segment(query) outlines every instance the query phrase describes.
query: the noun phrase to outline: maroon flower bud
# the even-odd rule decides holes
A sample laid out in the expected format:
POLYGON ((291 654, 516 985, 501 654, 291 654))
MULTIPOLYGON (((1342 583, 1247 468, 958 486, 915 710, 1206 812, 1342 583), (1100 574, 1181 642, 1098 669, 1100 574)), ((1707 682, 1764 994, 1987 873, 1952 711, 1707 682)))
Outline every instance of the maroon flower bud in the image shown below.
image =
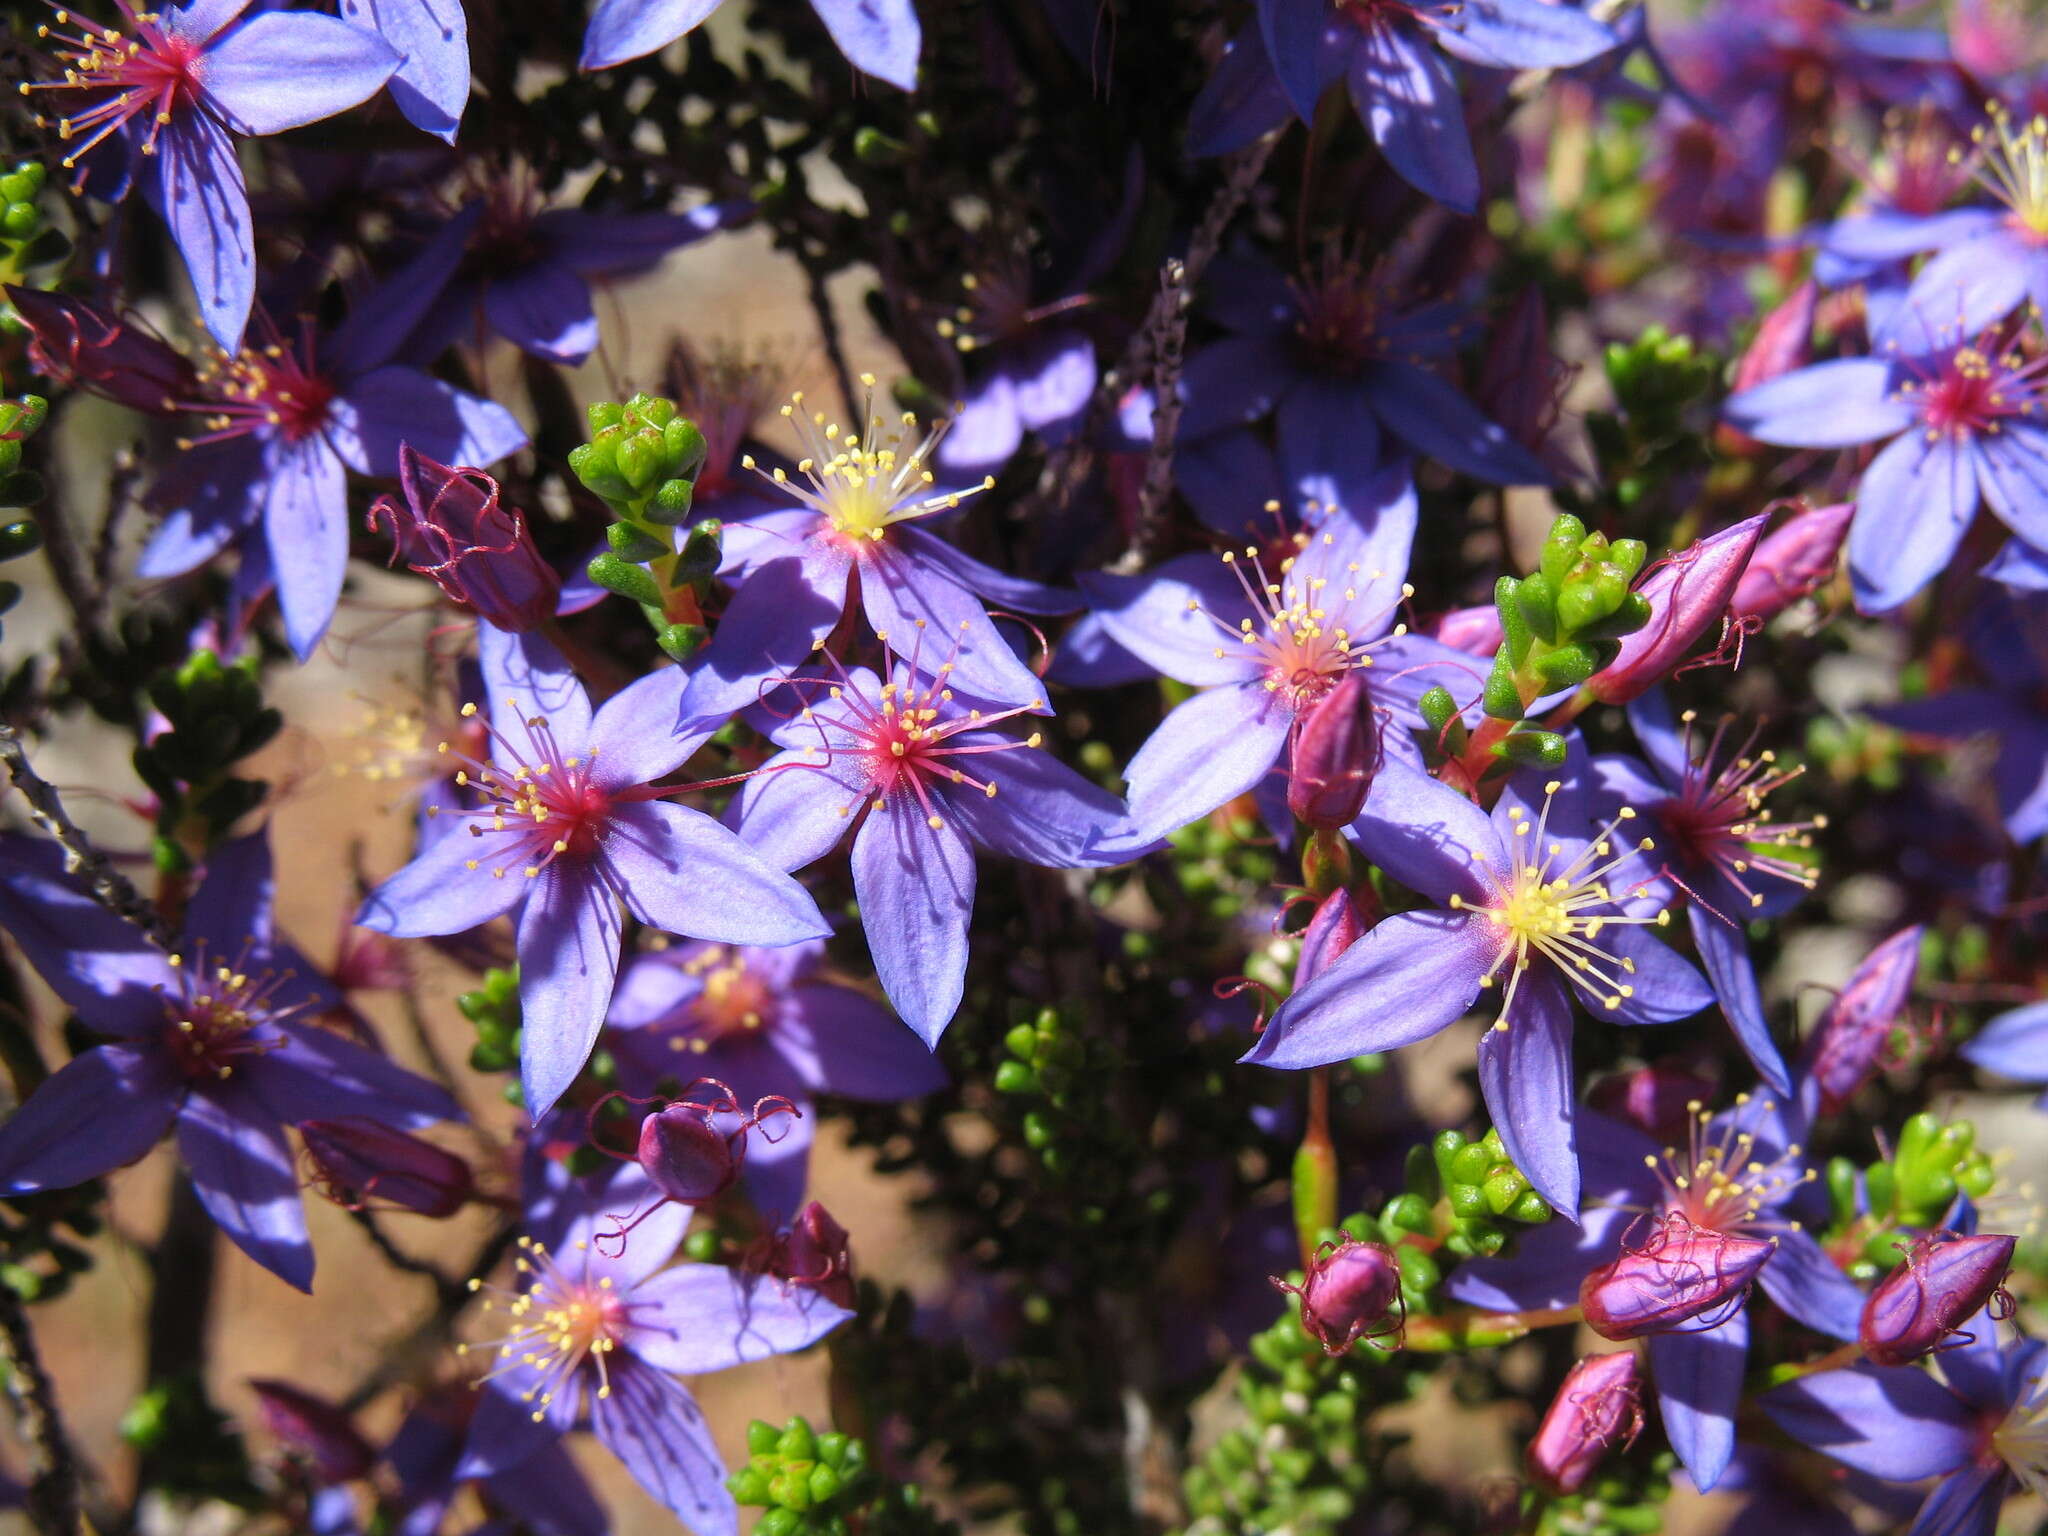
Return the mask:
POLYGON ((334 1404, 277 1380, 251 1380, 265 1428, 289 1451, 310 1460, 321 1482, 332 1484, 367 1475, 376 1460, 375 1452, 356 1428, 349 1414, 334 1404))
POLYGON ((1634 1351, 1587 1356, 1571 1369, 1526 1451, 1525 1464, 1531 1479, 1550 1492, 1562 1495, 1576 1492, 1615 1443, 1631 1444, 1643 1426, 1638 1357, 1634 1351))
POLYGON ((398 469, 404 502, 386 495, 371 506, 367 521, 372 532, 386 522, 397 552, 415 572, 430 576, 448 597, 475 612, 501 630, 527 632, 553 615, 560 596, 560 578, 536 550, 520 511, 502 505, 496 480, 478 469, 445 466, 401 444, 398 469))
POLYGON ((1802 1054, 1806 1072, 1820 1092, 1822 1113, 1835 1113, 1892 1057, 1918 963, 1923 927, 1914 924, 1878 944, 1862 962, 1825 1013, 1802 1054))
POLYGON ((1818 284, 1808 278, 1763 318, 1754 337, 1735 367, 1730 393, 1748 389, 1805 366, 1811 359, 1810 339, 1819 295, 1818 284))
POLYGON ((848 1233, 819 1202, 812 1201, 806 1204, 789 1227, 771 1244, 766 1272, 788 1282, 813 1288, 828 1301, 851 1310, 856 1302, 848 1233))
POLYGON ((1489 603, 1481 606, 1451 610, 1422 626, 1420 631, 1450 648, 1472 655, 1491 659, 1504 639, 1496 604, 1489 603))
POLYGON ((418 1137, 376 1121, 358 1117, 303 1122, 298 1129, 313 1169, 313 1185, 326 1197, 350 1209, 361 1209, 373 1199, 430 1217, 447 1217, 463 1207, 475 1193, 471 1169, 462 1159, 418 1137))
POLYGON ((2010 1316, 2012 1302, 2002 1288, 2013 1259, 2017 1239, 2008 1235, 1939 1232, 1922 1235, 1907 1252, 1905 1261, 1877 1287, 1864 1305, 1857 1337, 1867 1359, 1881 1366, 1905 1365, 1941 1347, 1964 1323, 1999 1297, 2003 1305, 1993 1305, 1993 1316, 2010 1316))
POLYGON ((1294 975, 1294 987, 1297 992, 1307 985, 1365 933, 1371 924, 1355 897, 1348 889, 1340 887, 1322 900, 1301 936, 1301 948, 1294 975))
POLYGON ((1588 1101, 1601 1112, 1636 1126, 1661 1144, 1684 1143, 1693 1129, 1696 1105, 1714 1096, 1714 1084, 1677 1066, 1656 1065, 1603 1077, 1592 1086, 1588 1101))
POLYGON ((1364 677, 1356 670, 1349 672, 1311 709, 1299 724, 1294 743, 1288 789, 1289 809, 1310 828, 1335 832, 1358 817, 1380 760, 1381 746, 1379 724, 1364 677))
POLYGON ((681 1099, 646 1117, 641 1124, 636 1158, 657 1189, 668 1198, 691 1206, 709 1202, 731 1188, 740 1174, 744 1151, 744 1128, 735 1132, 717 1123, 725 1107, 681 1099))
POLYGON ((1732 597, 1746 564, 1761 537, 1769 513, 1763 513, 1700 540, 1656 566, 1635 590, 1651 604, 1651 617, 1643 628, 1623 638, 1617 660, 1594 676, 1587 687, 1602 702, 1619 705, 1631 701, 1672 674, 1698 641, 1729 613, 1732 597))
POLYGON ((168 416, 199 396, 199 385, 192 363, 161 339, 142 330, 135 320, 81 298, 10 285, 5 291, 29 332, 29 358, 36 370, 72 388, 87 391, 139 412, 168 416))
POLYGON ((1559 359, 1551 343, 1546 305, 1539 287, 1532 285, 1523 289, 1490 329, 1474 395, 1486 414, 1502 426, 1515 441, 1547 460, 1548 437, 1561 415, 1564 398, 1574 371, 1559 359))
POLYGON ((1326 1242, 1317 1250, 1300 1287, 1272 1277, 1274 1286, 1301 1298, 1303 1328, 1331 1355, 1341 1354, 1361 1337, 1383 1337, 1400 1329, 1399 1319, 1390 1329, 1380 1327, 1401 1302, 1398 1267, 1391 1251, 1381 1244, 1357 1241, 1346 1231, 1339 1242, 1326 1242))
POLYGON ((1682 1212, 1670 1209, 1657 1219, 1647 1241, 1639 1248, 1626 1245, 1616 1259, 1591 1272, 1581 1284, 1580 1303, 1587 1325, 1603 1337, 1619 1342, 1669 1330, 1720 1307, 1736 1308, 1777 1246, 1773 1240, 1734 1235, 1698 1225, 1682 1212))
POLYGON ((1730 604, 1735 613, 1767 621, 1826 582, 1833 574, 1855 510, 1853 502, 1802 511, 1760 542, 1746 567, 1730 604))

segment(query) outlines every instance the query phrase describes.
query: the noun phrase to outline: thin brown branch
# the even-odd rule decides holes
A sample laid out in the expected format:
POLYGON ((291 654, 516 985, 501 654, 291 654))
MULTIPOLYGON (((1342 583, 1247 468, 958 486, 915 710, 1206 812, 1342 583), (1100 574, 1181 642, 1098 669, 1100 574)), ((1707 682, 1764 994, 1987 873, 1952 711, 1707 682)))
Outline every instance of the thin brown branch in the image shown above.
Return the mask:
POLYGON ((14 1290, 0 1285, 0 1346, 4 1346, 13 1391, 19 1402, 34 1451, 34 1470, 27 1494, 27 1511, 37 1530, 47 1536, 76 1536, 80 1526, 78 1464, 57 1404, 54 1386, 43 1366, 25 1310, 14 1290))

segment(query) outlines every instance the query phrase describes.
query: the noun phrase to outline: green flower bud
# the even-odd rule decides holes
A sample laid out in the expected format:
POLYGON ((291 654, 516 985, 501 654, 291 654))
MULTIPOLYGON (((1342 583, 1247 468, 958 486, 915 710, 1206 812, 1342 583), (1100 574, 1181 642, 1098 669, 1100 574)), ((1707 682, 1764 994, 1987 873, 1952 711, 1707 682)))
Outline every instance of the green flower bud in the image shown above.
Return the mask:
POLYGON ((607 590, 658 610, 663 602, 663 595, 657 582, 644 566, 622 559, 616 553, 604 552, 593 558, 586 567, 590 579, 607 590))
POLYGON ((1552 582, 1540 571, 1518 582, 1515 593, 1516 605, 1520 615, 1536 638, 1547 644, 1553 644, 1558 640, 1559 618, 1557 592, 1552 582))

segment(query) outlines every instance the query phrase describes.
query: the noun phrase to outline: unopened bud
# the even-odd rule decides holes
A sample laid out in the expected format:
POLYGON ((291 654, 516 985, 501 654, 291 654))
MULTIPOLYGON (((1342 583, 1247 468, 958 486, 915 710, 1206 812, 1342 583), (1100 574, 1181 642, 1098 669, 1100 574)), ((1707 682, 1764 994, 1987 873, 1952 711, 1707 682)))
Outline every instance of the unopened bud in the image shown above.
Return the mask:
POLYGON ((329 1198, 353 1210, 374 1200, 431 1217, 447 1217, 463 1207, 474 1194, 471 1168, 461 1158, 418 1137, 377 1121, 356 1117, 302 1122, 298 1129, 314 1171, 314 1186, 329 1198))
POLYGON ((833 1303, 852 1310, 856 1302, 848 1233, 819 1202, 810 1201, 772 1246, 767 1272, 790 1283, 808 1286, 833 1303))
POLYGON ((5 292, 28 331, 29 362, 37 371, 72 388, 93 393, 139 412, 166 416, 197 401, 200 391, 195 370, 189 360, 131 318, 81 298, 12 285, 5 292))
MULTIPOLYGON (((2013 1236, 1990 1234, 1970 1235, 1941 1232, 1922 1235, 1907 1252, 1904 1262, 1877 1287, 1864 1306, 1857 1337, 1867 1359, 1881 1366, 1905 1365, 1940 1348, 1963 1324, 2003 1294, 2002 1287, 2012 1263, 2017 1241, 2013 1236)), ((2005 1296, 2005 1310, 1994 1309, 1994 1316, 2010 1315, 2010 1296, 2005 1296)))
POLYGON ((641 1122, 636 1159, 657 1189, 669 1198, 689 1206, 707 1203, 730 1189, 740 1174, 745 1130, 734 1133, 716 1124, 720 1107, 684 1100, 667 1105, 641 1122))
MULTIPOLYGON (((1730 392, 1741 392, 1803 367, 1811 360, 1811 338, 1819 297, 1818 285, 1809 278, 1763 318, 1752 341, 1735 366, 1730 392)), ((1725 445, 1736 451, 1746 451, 1758 446, 1753 438, 1724 423, 1719 430, 1725 445)))
POLYGON ((1617 658, 1590 681, 1589 691, 1603 703, 1627 704, 1670 675, 1698 643, 1730 610, 1733 594, 1762 533, 1768 514, 1759 514, 1677 552, 1645 578, 1635 592, 1649 604, 1651 618, 1641 628, 1623 638, 1617 658))
POLYGON ((1639 1364, 1635 1351, 1584 1357, 1569 1372, 1526 1452, 1525 1463, 1531 1479, 1550 1492, 1562 1495, 1576 1493, 1611 1447, 1632 1442, 1643 1426, 1639 1364))
POLYGON ((552 616, 560 596, 560 577, 538 553, 520 511, 502 505, 496 480, 478 469, 446 467, 402 443, 399 453, 399 475, 404 502, 388 496, 377 499, 368 513, 368 526, 375 532, 384 523, 399 556, 416 572, 430 576, 448 597, 474 611, 497 628, 513 633, 531 630, 552 616))
POLYGON ((1297 992, 1306 986, 1364 934, 1370 925, 1370 920, 1351 891, 1340 887, 1322 900, 1301 936, 1301 945, 1294 976, 1294 988, 1297 992))
POLYGON ((278 1380, 250 1380, 266 1430, 288 1450, 311 1461, 320 1480, 332 1484, 367 1475, 377 1456, 343 1408, 278 1380))
POLYGON ((1379 726, 1365 680, 1358 671, 1350 671, 1311 708, 1299 726, 1294 745, 1288 788, 1288 806, 1301 821, 1316 830, 1337 831, 1359 816, 1380 760, 1381 746, 1379 726))
POLYGON ((1470 655, 1491 658, 1499 648, 1504 638, 1499 614, 1495 606, 1490 604, 1451 610, 1421 627, 1421 632, 1449 647, 1470 655))
POLYGON ((1683 1213, 1672 1209, 1659 1217, 1643 1247, 1625 1247, 1616 1259, 1588 1274, 1581 1286, 1580 1301, 1586 1324, 1603 1337, 1619 1342, 1669 1330, 1724 1305, 1737 1306, 1777 1246, 1771 1240, 1740 1236, 1697 1225, 1683 1213))
POLYGON ((1876 1074, 1892 1049, 1918 965, 1923 928, 1914 924, 1883 941, 1865 958, 1822 1017, 1803 1054, 1806 1073, 1819 1091, 1821 1112, 1833 1114, 1876 1074))
POLYGON ((1331 1355, 1341 1354, 1361 1337, 1377 1337, 1394 1330, 1380 1328, 1400 1300, 1400 1270, 1391 1251, 1381 1244, 1358 1241, 1345 1232, 1341 1241, 1323 1244, 1315 1254, 1300 1287, 1273 1278, 1274 1285, 1301 1298, 1303 1328, 1331 1355))
POLYGON ((1833 574, 1856 507, 1851 502, 1802 511, 1760 542, 1751 557, 1730 603, 1735 614, 1767 621, 1824 584, 1833 574))

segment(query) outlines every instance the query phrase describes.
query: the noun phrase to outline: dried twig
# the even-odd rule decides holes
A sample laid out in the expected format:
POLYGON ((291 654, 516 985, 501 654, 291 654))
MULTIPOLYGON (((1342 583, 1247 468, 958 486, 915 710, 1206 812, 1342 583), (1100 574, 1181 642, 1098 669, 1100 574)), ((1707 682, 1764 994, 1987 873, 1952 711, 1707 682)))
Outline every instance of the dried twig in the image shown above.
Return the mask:
POLYGON ((4 1346, 13 1391, 20 1402, 35 1457, 34 1473, 27 1492, 27 1510, 37 1530, 48 1536, 76 1536, 79 1528, 79 1467, 56 1401, 54 1386, 43 1367, 25 1311, 15 1291, 0 1285, 0 1346, 4 1346))
POLYGON ((106 908, 136 924, 156 944, 167 951, 176 948, 176 938, 156 909, 89 839, 68 814, 56 789, 36 773, 14 728, 0 722, 0 758, 14 784, 28 801, 33 819, 64 849, 68 871, 82 879, 92 897, 106 908))

